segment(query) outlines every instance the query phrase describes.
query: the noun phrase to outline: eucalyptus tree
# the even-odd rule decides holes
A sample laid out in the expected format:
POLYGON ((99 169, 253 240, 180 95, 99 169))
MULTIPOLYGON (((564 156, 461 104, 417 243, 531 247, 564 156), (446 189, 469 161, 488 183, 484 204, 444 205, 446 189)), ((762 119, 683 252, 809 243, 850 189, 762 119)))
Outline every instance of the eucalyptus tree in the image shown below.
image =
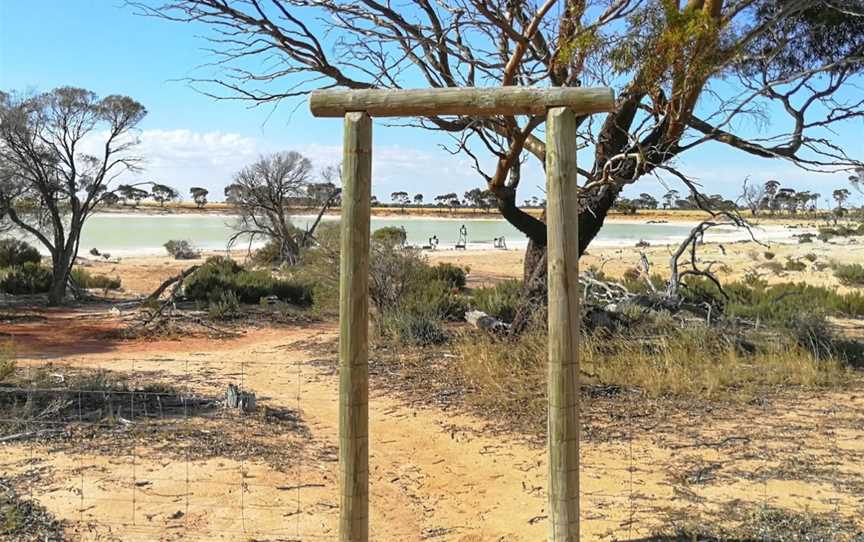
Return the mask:
POLYGON ((251 244, 258 238, 278 245, 281 262, 291 265, 297 264, 304 233, 292 224, 290 208, 292 202, 305 196, 312 177, 313 168, 311 162, 296 151, 285 151, 261 157, 235 174, 232 184, 225 188, 226 199, 235 205, 239 214, 237 221, 231 225, 235 232, 229 239, 229 247, 244 238, 251 244))
MULTIPOLYGON (((726 145, 740 152, 769 160, 783 160, 810 171, 851 171, 863 164, 830 139, 831 130, 864 117, 864 98, 852 91, 864 70, 864 11, 859 0, 470 0, 382 2, 375 0, 140 0, 134 3, 143 14, 207 26, 215 66, 226 68, 220 76, 190 82, 209 96, 268 104, 303 96, 315 87, 400 88, 421 83, 431 87, 480 86, 613 86, 618 97, 615 110, 602 118, 580 117, 578 137, 583 147, 593 150, 593 160, 583 160, 579 190, 584 206, 579 221, 579 253, 583 252, 599 231, 621 190, 653 174, 680 180, 693 195, 696 207, 709 206, 689 177, 673 165, 677 158, 707 143, 726 145)), ((455 149, 471 158, 486 187, 495 194, 501 214, 530 239, 524 277, 543 278, 546 231, 545 222, 518 208, 516 201, 525 154, 543 164, 547 152, 542 133, 545 116, 479 118, 428 117, 407 123, 453 135, 455 149), (487 169, 480 154, 491 155, 494 166, 487 169)))
POLYGON ((170 202, 179 198, 180 194, 176 189, 167 185, 157 183, 153 183, 150 192, 151 197, 160 204, 160 207, 164 207, 165 202, 170 202))
POLYGON ((8 221, 40 242, 51 256, 53 277, 48 302, 54 306, 63 303, 72 266, 78 253, 81 231, 86 221, 101 204, 115 200, 109 185, 121 175, 139 169, 141 159, 133 153, 137 144, 136 127, 146 114, 146 109, 132 98, 116 95, 101 98, 90 91, 78 88, 62 87, 45 93, 30 95, 0 93, 0 221, 8 221))
POLYGON ((207 197, 210 191, 205 188, 201 187, 191 187, 190 190, 190 194, 194 202, 199 209, 204 207, 207 203, 207 197))

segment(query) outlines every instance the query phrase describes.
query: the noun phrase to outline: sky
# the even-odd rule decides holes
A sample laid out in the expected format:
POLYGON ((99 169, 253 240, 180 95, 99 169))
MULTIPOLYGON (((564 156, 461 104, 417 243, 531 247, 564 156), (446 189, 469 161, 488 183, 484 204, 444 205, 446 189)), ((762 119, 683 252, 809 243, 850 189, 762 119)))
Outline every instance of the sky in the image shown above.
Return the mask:
MULTIPOLYGON (((191 89, 182 78, 215 76, 214 68, 201 66, 212 60, 203 49, 206 44, 191 26, 138 16, 120 0, 0 0, 0 90, 40 92, 67 85, 86 88, 100 95, 125 94, 141 102, 149 112, 140 126, 140 154, 146 159, 143 178, 177 187, 183 195, 193 186, 205 186, 217 200, 235 172, 264 154, 285 150, 298 150, 320 168, 340 163, 342 128, 340 119, 313 119, 302 97, 278 106, 251 107, 246 102, 214 100, 191 89)), ((452 155, 440 147, 450 142, 447 136, 415 128, 395 127, 376 121, 373 130, 373 192, 384 202, 394 190, 425 194, 427 202, 435 195, 452 192, 460 193, 484 184, 465 155, 452 155)), ((746 176, 757 183, 772 179, 797 190, 811 190, 828 196, 833 188, 845 186, 846 174, 822 175, 801 171, 789 163, 752 157, 720 144, 707 144, 688 152, 675 165, 702 184, 706 192, 735 198, 746 176)), ((858 123, 836 134, 836 140, 851 156, 864 157, 864 124, 858 123)), ((542 198, 543 172, 532 158, 520 184, 520 200, 536 195, 542 198)), ((646 191, 658 197, 671 187, 685 194, 687 189, 672 179, 663 182, 646 177, 624 193, 631 197, 646 191)))

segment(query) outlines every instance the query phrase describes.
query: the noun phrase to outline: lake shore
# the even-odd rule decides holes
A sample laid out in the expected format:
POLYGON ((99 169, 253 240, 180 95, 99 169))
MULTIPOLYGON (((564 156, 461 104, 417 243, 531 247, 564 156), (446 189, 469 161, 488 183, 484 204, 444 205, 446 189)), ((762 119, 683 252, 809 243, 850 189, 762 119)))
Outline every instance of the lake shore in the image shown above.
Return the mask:
MULTIPOLYGON (((757 276, 771 283, 798 282, 837 288, 841 291, 849 291, 833 276, 832 263, 852 263, 864 261, 864 245, 848 242, 825 243, 819 242, 800 244, 770 242, 764 243, 738 241, 726 243, 705 243, 698 251, 699 266, 710 267, 723 282, 740 280, 747 276, 757 276), (806 266, 801 270, 774 269, 778 266, 784 267, 788 261, 801 262, 806 266)), ((121 278, 125 294, 132 296, 149 294, 163 281, 202 260, 174 260, 166 255, 131 256, 107 261, 83 254, 78 263, 96 273, 121 278)), ((524 264, 524 248, 511 248, 507 250, 479 249, 459 250, 445 249, 422 251, 431 263, 445 262, 469 268, 468 280, 471 287, 490 285, 504 280, 521 278, 524 264)), ((620 277, 628 270, 641 268, 641 253, 645 254, 651 266, 651 273, 668 274, 672 247, 667 244, 641 248, 592 246, 580 260, 580 270, 599 270, 611 277, 620 277)), ((249 254, 245 248, 231 251, 205 251, 202 256, 227 255, 242 261, 249 254)))
MULTIPOLYGON (((451 210, 445 207, 413 207, 375 206, 370 210, 373 217, 388 217, 408 219, 432 219, 495 220, 504 218, 497 209, 460 208, 451 210)), ((174 202, 160 206, 154 202, 143 202, 136 207, 121 205, 100 208, 99 213, 112 214, 129 214, 143 216, 182 215, 221 215, 234 216, 238 214, 236 206, 223 202, 208 203, 205 207, 199 208, 190 202, 174 202)), ((607 221, 627 222, 676 223, 696 223, 709 217, 707 213, 701 210, 667 209, 640 210, 634 214, 627 214, 613 211, 609 213, 607 221)), ((779 214, 771 216, 767 215, 754 217, 747 211, 741 211, 742 216, 756 225, 815 226, 825 223, 828 215, 810 216, 779 214)), ((317 215, 320 209, 313 207, 299 207, 290 209, 295 215, 317 215)), ((540 218, 543 212, 543 208, 522 208, 528 214, 540 218)), ((342 212, 338 206, 326 210, 326 216, 339 216, 342 212)))

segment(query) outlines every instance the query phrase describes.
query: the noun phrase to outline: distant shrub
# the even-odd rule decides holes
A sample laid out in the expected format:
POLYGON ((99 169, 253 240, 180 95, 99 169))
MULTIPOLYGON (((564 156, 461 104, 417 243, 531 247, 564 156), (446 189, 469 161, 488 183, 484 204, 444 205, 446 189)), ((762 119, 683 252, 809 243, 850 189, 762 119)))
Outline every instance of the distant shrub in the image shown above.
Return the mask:
POLYGON ((33 262, 26 262, 22 265, 8 268, 5 272, 5 276, 0 281, 0 291, 8 294, 17 295, 37 294, 48 292, 51 285, 53 273, 50 269, 33 262))
POLYGON ((815 253, 809 253, 805 255, 804 254, 804 259, 812 263, 817 261, 818 257, 815 253))
POLYGON ((858 264, 839 264, 834 266, 834 276, 843 284, 847 286, 861 287, 864 286, 864 265, 858 264))
POLYGON ((773 260, 774 256, 775 258, 775 253, 774 253, 770 251, 765 251, 764 250, 763 255, 766 260, 773 260))
POLYGON ((200 252, 195 249, 189 241, 185 240, 170 240, 163 245, 167 252, 176 260, 187 260, 200 258, 200 252))
POLYGON ((220 293, 209 301, 208 310, 208 318, 212 320, 223 320, 238 317, 240 310, 240 303, 238 297, 233 291, 223 289, 220 293))
POLYGON ((376 230, 372 233, 371 240, 374 242, 379 243, 389 248, 400 247, 406 243, 407 239, 406 231, 402 227, 388 226, 376 230))
POLYGON ((390 337, 404 345, 424 346, 443 343, 447 340, 447 336, 441 327, 439 318, 433 313, 400 309, 389 312, 382 316, 380 323, 382 335, 390 337))
POLYGON ((800 244, 812 243, 815 236, 814 234, 810 233, 803 233, 805 234, 801 234, 797 235, 799 245, 800 244))
POLYGON ((465 287, 467 279, 466 271, 462 268, 449 263, 440 263, 436 266, 428 267, 423 271, 431 280, 439 280, 444 282, 453 288, 461 289, 465 287))
POLYGON ((23 241, 9 238, 0 239, 0 268, 20 266, 26 263, 39 264, 41 261, 41 256, 36 248, 23 241))
POLYGON ((72 269, 70 276, 73 283, 82 288, 91 289, 114 290, 121 288, 121 279, 109 277, 104 275, 93 275, 87 270, 83 268, 77 267, 72 269))
POLYGON ((252 254, 251 263, 256 266, 262 266, 267 267, 278 266, 282 261, 282 256, 279 243, 270 240, 265 245, 258 249, 252 254))
POLYGON ((788 257, 783 267, 786 271, 802 271, 806 269, 806 264, 803 262, 789 258, 788 257))
POLYGON ((0 343, 0 382, 2 382, 14 374, 16 369, 16 364, 12 354, 13 354, 11 346, 6 343, 0 343))
POLYGON ((478 288, 473 291, 470 304, 473 308, 477 309, 506 322, 511 322, 515 316, 520 302, 520 296, 522 288, 521 282, 517 280, 507 280, 492 287, 484 288, 478 288))
POLYGON ((771 271, 775 274, 779 274, 783 272, 785 266, 781 262, 775 261, 769 261, 762 264, 762 268, 763 267, 771 271))
POLYGON ((225 294, 229 292, 236 296, 239 302, 251 304, 258 303, 262 297, 275 296, 281 300, 306 307, 312 303, 312 290, 310 285, 295 281, 277 278, 265 270, 247 270, 231 259, 219 256, 210 258, 184 282, 184 294, 191 299, 210 302, 216 300, 224 299, 225 294))

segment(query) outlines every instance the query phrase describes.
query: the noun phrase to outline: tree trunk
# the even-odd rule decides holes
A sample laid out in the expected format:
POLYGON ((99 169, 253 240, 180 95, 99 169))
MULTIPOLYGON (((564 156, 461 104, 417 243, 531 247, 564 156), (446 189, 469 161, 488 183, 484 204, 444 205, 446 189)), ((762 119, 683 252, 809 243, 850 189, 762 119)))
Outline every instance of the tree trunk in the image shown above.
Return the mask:
MULTIPOLYGON (((502 208, 502 213, 509 222, 529 237, 529 241, 525 254, 523 269, 523 285, 522 298, 511 328, 512 333, 518 334, 526 330, 533 320, 539 308, 545 307, 547 296, 546 230, 544 213, 541 219, 537 219, 518 209, 518 213, 511 211, 505 213, 502 208), (522 215, 527 216, 533 223, 526 227, 528 221, 522 215), (543 235, 537 235, 541 229, 543 235), (516 216, 516 221, 510 219, 516 216)), ((586 252, 587 248, 599 232, 619 192, 611 187, 603 187, 598 194, 586 202, 587 207, 579 213, 579 248, 578 253, 580 257, 586 252)))
POLYGON ((48 295, 48 302, 49 306, 57 306, 62 305, 65 299, 66 291, 70 273, 71 264, 70 255, 65 253, 56 255, 52 259, 52 283, 48 295))

